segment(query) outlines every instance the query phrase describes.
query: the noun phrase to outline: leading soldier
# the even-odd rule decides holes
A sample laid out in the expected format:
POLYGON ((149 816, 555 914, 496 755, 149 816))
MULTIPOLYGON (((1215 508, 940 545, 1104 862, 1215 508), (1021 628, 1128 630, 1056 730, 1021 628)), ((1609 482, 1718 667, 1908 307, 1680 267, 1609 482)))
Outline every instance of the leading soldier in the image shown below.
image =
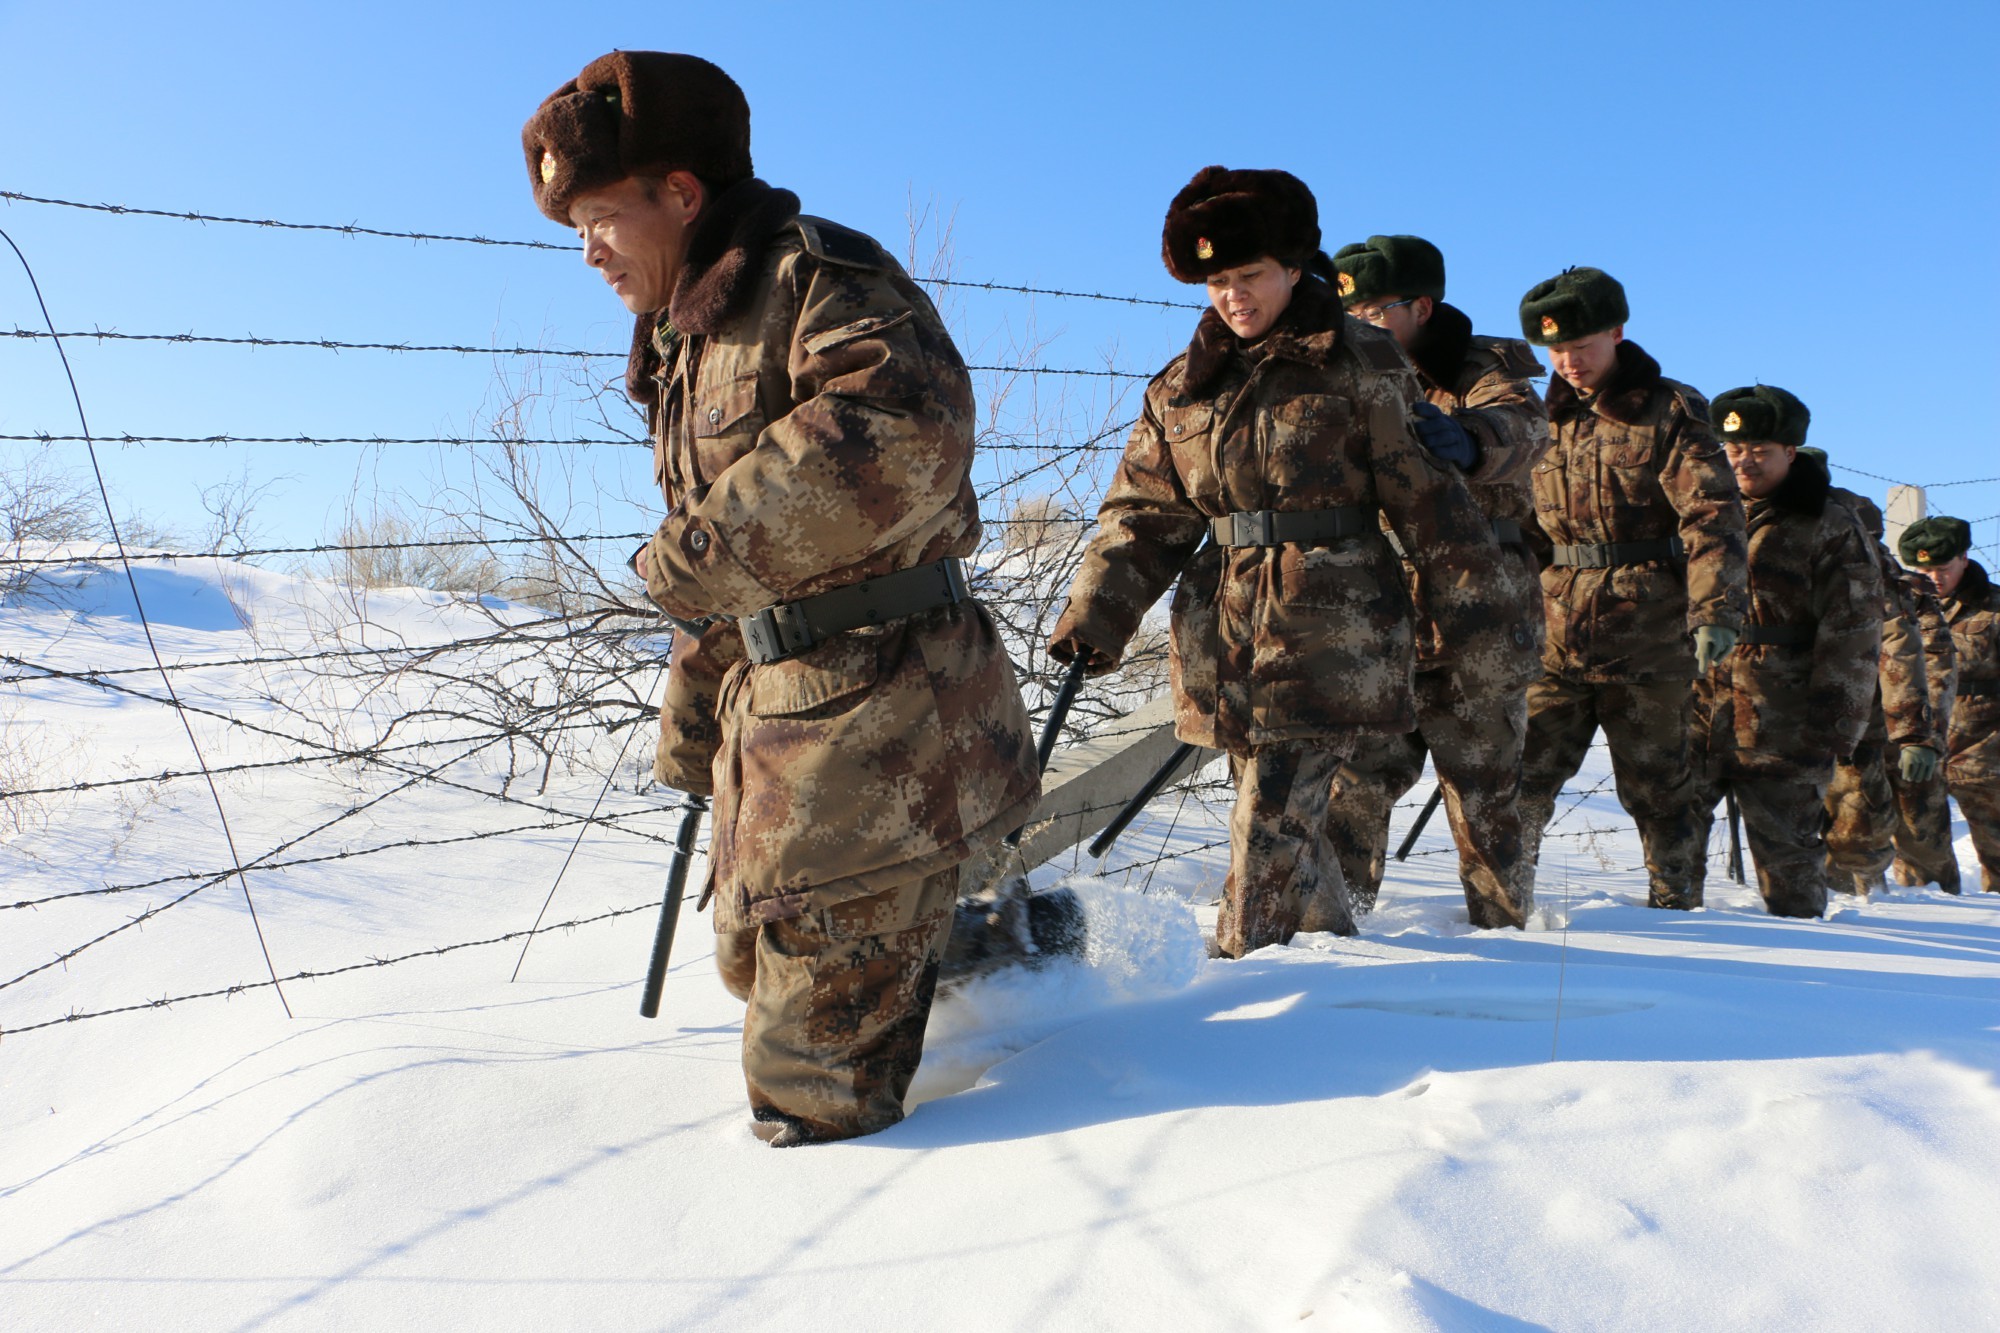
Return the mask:
POLYGON ((1600 269, 1575 267, 1530 289, 1519 307, 1525 337, 1549 349, 1555 375, 1548 394, 1553 444, 1532 475, 1538 524, 1554 548, 1541 574, 1547 629, 1543 676, 1530 687, 1521 811, 1531 857, 1538 851, 1561 787, 1578 771, 1592 737, 1601 726, 1609 746, 1618 797, 1638 827, 1649 877, 1649 906, 1692 909, 1701 902, 1694 878, 1704 851, 1692 818, 1688 744, 1690 680, 1719 661, 1736 640, 1745 605, 1744 518, 1737 487, 1709 425, 1707 402, 1692 387, 1664 377, 1656 360, 1623 336, 1629 307, 1621 284, 1600 269))
POLYGON ((1403 733, 1413 724, 1411 622, 1402 573, 1377 519, 1384 512, 1433 593, 1429 608, 1450 640, 1479 613, 1466 572, 1501 559, 1488 525, 1454 473, 1419 443, 1411 422, 1418 387, 1393 337, 1343 313, 1320 242, 1316 202, 1304 183, 1284 171, 1225 169, 1205 168, 1173 199, 1164 224, 1163 259, 1175 279, 1205 284, 1209 302, 1188 347, 1151 382, 1049 650, 1058 660, 1084 659, 1095 673, 1113 670, 1148 609, 1175 580, 1170 661, 1179 739, 1229 753, 1238 789, 1216 946, 1230 958, 1288 940, 1297 929, 1354 931, 1350 906, 1324 832, 1329 787, 1358 730, 1403 733))
MULTIPOLYGON (((1740 805, 1761 895, 1773 916, 1816 917, 1825 910, 1828 887, 1825 843, 1825 797, 1837 761, 1853 755, 1875 702, 1882 630, 1883 584, 1872 543, 1854 512, 1830 495, 1830 479, 1823 458, 1800 453, 1810 419, 1804 404, 1781 388, 1758 386, 1725 392, 1713 401, 1721 437, 1746 506, 1749 616, 1732 651, 1695 683, 1694 722, 1697 845, 1705 847, 1715 804, 1725 790, 1734 793, 1740 805)), ((1699 902, 1707 860, 1697 858, 1693 890, 1699 902)))
POLYGON ((929 300, 876 241, 799 211, 797 196, 753 178, 746 99, 724 71, 691 55, 622 51, 595 60, 543 102, 522 132, 526 164, 538 207, 582 237, 584 257, 637 319, 627 388, 647 410, 667 516, 634 562, 655 603, 699 632, 676 634, 655 776, 676 788, 715 795, 710 857, 719 963, 730 990, 747 1000, 742 1057, 756 1134, 778 1147, 852 1137, 896 1124, 920 1054, 962 861, 1027 818, 1039 794, 1026 713, 991 616, 967 592, 960 560, 974 551, 981 528, 971 482, 974 401, 966 369, 929 300))
POLYGON ((1417 615, 1415 696, 1418 726, 1404 735, 1364 735, 1340 773, 1328 812, 1328 829, 1358 911, 1373 905, 1383 877, 1391 809, 1419 778, 1428 753, 1444 793, 1470 920, 1477 927, 1524 926, 1533 896, 1533 862, 1524 856, 1518 803, 1528 684, 1538 676, 1543 633, 1537 565, 1523 534, 1534 513, 1528 474, 1549 446, 1547 414, 1531 380, 1544 373, 1529 347, 1519 340, 1476 335, 1466 314, 1445 301, 1445 263, 1436 246, 1416 236, 1374 236, 1334 254, 1338 291, 1349 314, 1388 331, 1414 362, 1426 403, 1418 408, 1417 433, 1428 449, 1461 470, 1471 494, 1490 520, 1504 553, 1498 564, 1473 572, 1475 594, 1491 611, 1477 638, 1448 651, 1426 612, 1427 592, 1413 562, 1405 560, 1417 615))
POLYGON ((1971 525, 1958 518, 1931 516, 1908 526, 1898 540, 1903 561, 1928 577, 1936 589, 1952 633, 1958 668, 1957 690, 1951 716, 1944 770, 1949 791, 1965 818, 1980 866, 1984 892, 2000 892, 2000 592, 1981 563, 1971 558, 1971 525))

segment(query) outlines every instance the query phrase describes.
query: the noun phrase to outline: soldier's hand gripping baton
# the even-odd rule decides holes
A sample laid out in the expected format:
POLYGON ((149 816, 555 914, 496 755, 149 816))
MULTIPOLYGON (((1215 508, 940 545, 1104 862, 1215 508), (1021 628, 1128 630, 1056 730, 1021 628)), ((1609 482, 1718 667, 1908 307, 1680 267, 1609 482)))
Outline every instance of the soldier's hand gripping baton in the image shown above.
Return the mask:
POLYGON ((678 830, 651 958, 643 990, 640 1011, 643 1018, 657 1018, 696 836, 701 818, 707 808, 706 799, 699 795, 691 795, 678 830))
POLYGON ((1192 744, 1181 741, 1170 755, 1089 846, 1088 851, 1093 858, 1102 858, 1129 824, 1169 781, 1176 770, 1197 748, 1192 744))
POLYGON ((1406 860, 1416 842, 1440 803, 1443 793, 1441 780, 1434 788, 1395 853, 1395 859, 1399 862, 1406 860))
POLYGON ((1740 810, 1735 793, 1732 789, 1725 794, 1725 801, 1730 843, 1726 872, 1736 884, 1746 883, 1741 835, 1740 810))

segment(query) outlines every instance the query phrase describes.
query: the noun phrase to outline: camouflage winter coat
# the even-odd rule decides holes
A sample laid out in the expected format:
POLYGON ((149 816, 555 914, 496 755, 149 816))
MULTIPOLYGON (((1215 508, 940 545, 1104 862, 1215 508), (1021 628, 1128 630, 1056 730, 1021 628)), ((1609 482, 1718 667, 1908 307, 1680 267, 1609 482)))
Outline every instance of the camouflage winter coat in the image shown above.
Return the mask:
POLYGON ((1926 683, 1930 700, 1934 739, 1931 743, 1941 756, 1945 753, 1955 704, 1957 683, 1957 661, 1954 640, 1942 606, 1929 580, 1892 562, 1892 571, 1912 604, 1924 647, 1926 683))
POLYGON ((1240 754, 1262 744, 1329 737, 1359 727, 1400 733, 1414 726, 1412 615, 1400 565, 1372 515, 1382 510, 1416 563, 1439 627, 1452 644, 1484 615, 1471 572, 1501 559, 1490 528, 1454 472, 1417 444, 1408 412, 1418 393, 1411 368, 1390 335, 1345 315, 1325 282, 1308 275, 1275 328, 1255 347, 1243 346, 1213 311, 1204 314, 1189 347, 1151 382, 1054 638, 1074 637, 1116 658, 1151 605, 1180 576, 1172 608, 1171 667, 1180 739, 1240 754), (1210 519, 1241 511, 1321 511, 1358 507, 1366 530, 1334 542, 1224 547, 1210 540, 1210 519))
POLYGON ((1494 567, 1476 572, 1476 596, 1490 609, 1491 623, 1449 654, 1429 618, 1423 587, 1413 564, 1406 564, 1417 612, 1416 653, 1419 670, 1456 660, 1471 677, 1498 688, 1524 685, 1540 675, 1544 630, 1537 561, 1530 544, 1535 528, 1530 472, 1550 446, 1547 412, 1531 380, 1545 373, 1525 341, 1475 335, 1468 317, 1454 306, 1439 303, 1411 351, 1426 400, 1451 416, 1472 435, 1480 451, 1479 461, 1464 478, 1475 502, 1498 525, 1503 557, 1494 567))
POLYGON ((1884 526, 1881 510, 1866 497, 1837 486, 1829 489, 1830 498, 1848 507, 1867 534, 1884 586, 1883 628, 1878 670, 1878 688, 1863 741, 1935 747, 1937 738, 1927 673, 1926 646, 1908 576, 1883 544, 1884 526))
POLYGON ((1749 613, 1739 644, 1695 686, 1694 748, 1715 772, 1725 769, 1767 776, 1826 781, 1835 760, 1850 755, 1863 735, 1876 689, 1883 606, 1882 579, 1870 541, 1851 509, 1830 500, 1824 464, 1802 455, 1774 494, 1747 503, 1749 613))
POLYGON ((1657 361, 1628 340, 1617 345, 1618 364, 1604 387, 1586 399, 1558 376, 1547 394, 1554 444, 1532 474, 1537 522, 1551 543, 1566 545, 1647 542, 1679 537, 1683 557, 1601 568, 1548 566, 1540 572, 1547 631, 1545 669, 1589 682, 1693 678, 1692 629, 1704 624, 1740 627, 1744 605, 1744 518, 1735 479, 1709 426, 1706 400, 1689 386, 1661 377, 1657 361))
POLYGON ((1951 784, 1990 784, 2000 781, 2000 588, 1994 585, 1982 564, 1971 560, 1959 585, 1942 604, 1952 634, 1957 662, 1957 696, 1952 708, 1947 754, 1946 777, 1951 784))
MULTIPOLYGON (((981 528, 970 478, 974 404, 966 369, 929 300, 869 237, 798 214, 795 196, 751 180, 720 196, 700 223, 665 319, 643 322, 627 381, 652 410, 656 477, 670 511, 649 543, 651 596, 680 618, 733 617, 974 550, 981 528)), ((719 931, 823 909, 952 866, 1021 822, 1037 802, 1039 784, 1025 710, 991 616, 976 602, 963 602, 836 635, 794 657, 757 666, 746 661, 736 625, 721 619, 674 653, 657 775, 676 786, 715 791, 711 846, 719 931)))

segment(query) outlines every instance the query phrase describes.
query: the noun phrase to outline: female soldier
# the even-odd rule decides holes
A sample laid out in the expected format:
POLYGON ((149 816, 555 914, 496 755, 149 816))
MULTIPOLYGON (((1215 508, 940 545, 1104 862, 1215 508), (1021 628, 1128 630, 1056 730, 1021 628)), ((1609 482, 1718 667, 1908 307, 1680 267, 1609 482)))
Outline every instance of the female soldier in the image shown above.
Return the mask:
POLYGON ((1403 733, 1413 726, 1411 611, 1400 568, 1376 517, 1383 512, 1416 564, 1442 637, 1462 635, 1482 612, 1467 592, 1465 572, 1500 558, 1490 529, 1454 472, 1432 458, 1414 431, 1427 430, 1441 449, 1459 428, 1442 415, 1412 416, 1419 393, 1413 371, 1390 335, 1346 316, 1329 283, 1313 194, 1288 172, 1205 168, 1172 201, 1164 224, 1163 259, 1175 279, 1205 283, 1210 302, 1187 349, 1152 380, 1049 651, 1060 661, 1083 656, 1093 675, 1113 670, 1147 610, 1179 575, 1171 616, 1171 665, 1180 739, 1229 753, 1238 788, 1217 946, 1231 958, 1290 938, 1297 929, 1354 932, 1352 914, 1322 827, 1331 779, 1361 729, 1403 733))

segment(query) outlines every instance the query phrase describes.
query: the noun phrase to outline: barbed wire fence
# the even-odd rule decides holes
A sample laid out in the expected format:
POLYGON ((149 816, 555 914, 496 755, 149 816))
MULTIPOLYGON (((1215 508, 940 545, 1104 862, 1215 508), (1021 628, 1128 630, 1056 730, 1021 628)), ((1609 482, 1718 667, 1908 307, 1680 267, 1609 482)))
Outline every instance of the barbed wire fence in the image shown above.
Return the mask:
MULTIPOLYGON (((453 449, 469 454, 477 483, 445 489, 421 513, 357 513, 337 539, 259 544, 228 528, 203 548, 104 542, 74 513, 39 537, 18 523, 0 533, 0 604, 60 603, 48 580, 116 560, 169 571, 199 561, 245 566, 283 558, 326 589, 303 634, 242 621, 254 652, 180 656, 159 666, 54 660, 53 653, 0 652, 0 687, 20 698, 57 688, 173 709, 264 750, 255 758, 150 771, 59 773, 0 740, 0 833, 45 832, 57 820, 52 803, 112 800, 134 827, 178 784, 202 777, 266 783, 293 775, 321 784, 322 818, 227 868, 190 868, 0 901, 0 919, 167 889, 171 894, 107 928, 7 969, 0 993, 60 970, 233 878, 573 830, 667 847, 663 815, 682 806, 655 800, 603 813, 577 811, 549 791, 558 772, 593 774, 636 801, 648 785, 650 754, 614 770, 602 751, 658 719, 649 695, 673 641, 623 561, 648 533, 574 524, 540 475, 537 451, 650 449, 642 423, 593 381, 587 389, 600 429, 590 434, 535 433, 518 399, 497 414, 491 434, 77 434, 55 429, 0 434, 0 445, 219 445, 453 449), (422 790, 447 790, 485 807, 525 807, 533 820, 378 838, 329 850, 304 846, 422 790), (423 587, 448 595, 457 632, 415 638, 379 622, 369 597, 388 587, 423 587), (175 699, 122 681, 144 675, 185 678, 190 692, 175 699), (478 777, 449 774, 482 755, 492 762, 478 777)), ((1132 422, 1131 394, 1152 372, 1121 366, 1051 365, 1031 341, 1003 359, 977 362, 983 408, 977 451, 991 463, 978 490, 986 529, 974 586, 999 622, 1034 712, 1047 708, 1060 672, 1041 653, 1093 527, 1091 517, 1132 422), (1082 400, 1020 392, 1041 380, 1103 387, 1082 400)), ((93 329, 65 332, 16 327, 0 335, 26 343, 67 341, 411 355, 487 356, 528 366, 624 361, 626 353, 573 347, 93 329)), ((0 1038, 101 1017, 137 1013, 519 941, 655 910, 653 898, 545 925, 226 985, 0 1024, 0 1038)), ((0 201, 197 224, 569 253, 575 245, 90 203, 0 191, 0 201)), ((1165 627, 1149 620, 1117 674, 1091 683, 1069 716, 1068 739, 1077 741, 1166 687, 1165 627)), ((955 277, 944 254, 917 279, 933 289, 1098 302, 1175 315, 1205 308, 1201 303, 955 277)), ((1179 807, 1158 842, 1100 869, 1127 879, 1177 858, 1215 855, 1227 838, 1175 842, 1179 807)), ((1196 839, 1226 818, 1230 783, 1208 770, 1176 785, 1208 812, 1196 839)), ((1556 825, 1603 793, 1609 779, 1571 796, 1556 825)), ((1620 829, 1595 823, 1546 836, 1596 840, 1620 829)), ((1979 478, 1930 483, 1932 489, 2000 482, 1979 478)), ((1455 853, 1448 840, 1414 856, 1455 853)), ((1421 807, 1422 789, 1395 809, 1421 807)), ((1871 480, 1909 484, 1848 467, 1871 480)))

